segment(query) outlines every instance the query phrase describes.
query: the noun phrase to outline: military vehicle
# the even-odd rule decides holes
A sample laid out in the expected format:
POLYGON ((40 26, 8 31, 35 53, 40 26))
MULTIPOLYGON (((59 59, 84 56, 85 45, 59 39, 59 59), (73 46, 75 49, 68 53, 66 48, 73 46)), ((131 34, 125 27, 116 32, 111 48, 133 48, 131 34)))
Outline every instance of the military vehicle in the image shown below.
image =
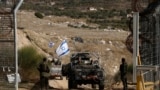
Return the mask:
POLYGON ((50 70, 50 77, 48 78, 53 79, 58 79, 58 76, 61 81, 63 79, 62 72, 62 64, 60 60, 55 58, 51 61, 50 70))
POLYGON ((99 90, 104 90, 104 84, 105 76, 103 68, 99 65, 99 58, 95 59, 97 60, 91 60, 94 58, 91 58, 91 53, 85 52, 79 52, 77 53, 73 53, 70 58, 70 63, 66 64, 62 66, 62 74, 68 78, 68 87, 69 89, 73 89, 77 88, 77 85, 87 84, 91 84, 92 86, 92 88, 96 88, 96 84, 98 84, 99 88, 99 90))

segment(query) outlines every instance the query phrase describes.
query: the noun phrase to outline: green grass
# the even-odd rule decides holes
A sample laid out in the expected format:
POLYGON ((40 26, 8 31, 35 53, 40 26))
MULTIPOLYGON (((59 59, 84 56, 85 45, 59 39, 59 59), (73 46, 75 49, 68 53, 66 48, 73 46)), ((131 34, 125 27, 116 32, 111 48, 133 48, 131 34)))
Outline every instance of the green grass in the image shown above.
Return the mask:
POLYGON ((39 54, 37 50, 31 46, 26 46, 22 48, 18 51, 18 59, 19 67, 19 71, 22 77, 22 81, 27 81, 31 79, 35 79, 34 78, 39 76, 39 74, 37 68, 38 65, 41 61, 44 56, 44 55, 39 54))

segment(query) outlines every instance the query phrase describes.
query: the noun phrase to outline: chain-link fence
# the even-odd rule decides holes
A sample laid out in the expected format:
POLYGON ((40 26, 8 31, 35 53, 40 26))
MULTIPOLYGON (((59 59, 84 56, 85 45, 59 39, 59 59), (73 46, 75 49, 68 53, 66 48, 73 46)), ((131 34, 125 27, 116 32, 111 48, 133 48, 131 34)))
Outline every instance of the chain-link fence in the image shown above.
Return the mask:
MULTIPOLYGON (((156 3, 151 3, 149 7, 144 10, 144 11, 140 13, 140 23, 139 34, 140 44, 139 46, 140 56, 142 64, 142 65, 159 66, 160 64, 160 46, 159 48, 160 44, 160 39, 159 37, 160 33, 159 29, 160 31, 160 18, 159 20, 160 14, 160 5, 159 7, 160 3, 158 2, 156 3), (151 10, 156 10, 154 11, 149 11, 151 10), (153 9, 150 9, 151 8, 153 9)), ((159 86, 159 77, 156 76, 156 73, 157 75, 159 71, 155 71, 155 70, 150 69, 146 71, 143 71, 144 81, 147 82, 158 82, 153 84, 158 84, 153 86, 159 86)), ((158 90, 160 89, 156 89, 160 87, 154 87, 154 89, 158 90)))
POLYGON ((0 73, 1 71, 0 76, 0 90, 14 90, 15 88, 15 73, 16 69, 15 56, 16 55, 15 50, 16 49, 15 46, 15 24, 14 19, 15 21, 14 14, 14 10, 18 2, 19 1, 13 0, 0 0, 0 73))
MULTIPOLYGON (((135 39, 139 39, 134 41, 136 41, 138 42, 134 44, 138 44, 134 46, 137 47, 138 47, 139 58, 138 58, 140 61, 139 65, 137 69, 137 75, 140 74, 142 75, 142 81, 144 81, 143 85, 146 89, 147 85, 144 84, 147 83, 151 84, 148 86, 152 86, 153 90, 159 90, 159 74, 160 56, 160 37, 159 39, 160 33, 160 4, 159 0, 149 0, 149 3, 147 0, 146 1, 140 0, 132 0, 136 2, 133 3, 133 9, 135 12, 139 12, 139 14, 138 18, 139 22, 132 22, 134 21, 133 18, 131 18, 129 28, 130 26, 131 35, 129 35, 127 40, 126 43, 129 50, 134 53, 133 47, 132 47, 134 40, 135 39), (137 25, 138 28, 134 29, 132 24, 137 24, 135 23, 139 23, 139 25, 137 25), (138 33, 134 33, 134 30, 136 30, 138 29, 138 33), (144 6, 145 6, 145 8, 139 8, 144 6), (145 3, 143 3, 139 1, 143 1, 145 3), (135 35, 133 34, 139 34, 137 35, 139 36, 135 35), (146 6, 147 3, 149 4, 146 6)), ((137 82, 139 82, 138 80, 137 82)))

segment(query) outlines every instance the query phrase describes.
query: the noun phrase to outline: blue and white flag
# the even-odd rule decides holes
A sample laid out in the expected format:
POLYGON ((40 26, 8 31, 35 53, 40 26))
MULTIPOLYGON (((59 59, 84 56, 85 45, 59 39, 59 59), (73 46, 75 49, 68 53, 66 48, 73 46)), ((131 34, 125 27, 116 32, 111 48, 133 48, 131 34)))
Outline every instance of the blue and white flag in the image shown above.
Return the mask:
POLYGON ((51 49, 54 45, 54 43, 53 42, 49 42, 49 46, 51 49))
POLYGON ((58 47, 56 50, 56 52, 58 56, 62 56, 68 54, 69 52, 69 50, 68 45, 66 40, 63 40, 63 41, 58 47))

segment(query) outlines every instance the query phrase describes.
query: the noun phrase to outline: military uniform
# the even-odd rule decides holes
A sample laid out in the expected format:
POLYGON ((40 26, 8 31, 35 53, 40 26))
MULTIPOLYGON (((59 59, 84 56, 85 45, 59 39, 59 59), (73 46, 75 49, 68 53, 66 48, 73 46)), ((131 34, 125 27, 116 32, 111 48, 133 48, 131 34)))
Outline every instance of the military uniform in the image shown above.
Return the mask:
POLYGON ((49 84, 48 80, 49 78, 49 68, 48 63, 45 57, 43 60, 44 61, 40 63, 38 69, 40 73, 40 80, 41 90, 45 88, 47 90, 48 90, 49 84))
POLYGON ((128 67, 127 63, 126 63, 124 58, 122 58, 122 64, 120 66, 121 79, 123 84, 123 90, 127 90, 127 67, 128 67))

